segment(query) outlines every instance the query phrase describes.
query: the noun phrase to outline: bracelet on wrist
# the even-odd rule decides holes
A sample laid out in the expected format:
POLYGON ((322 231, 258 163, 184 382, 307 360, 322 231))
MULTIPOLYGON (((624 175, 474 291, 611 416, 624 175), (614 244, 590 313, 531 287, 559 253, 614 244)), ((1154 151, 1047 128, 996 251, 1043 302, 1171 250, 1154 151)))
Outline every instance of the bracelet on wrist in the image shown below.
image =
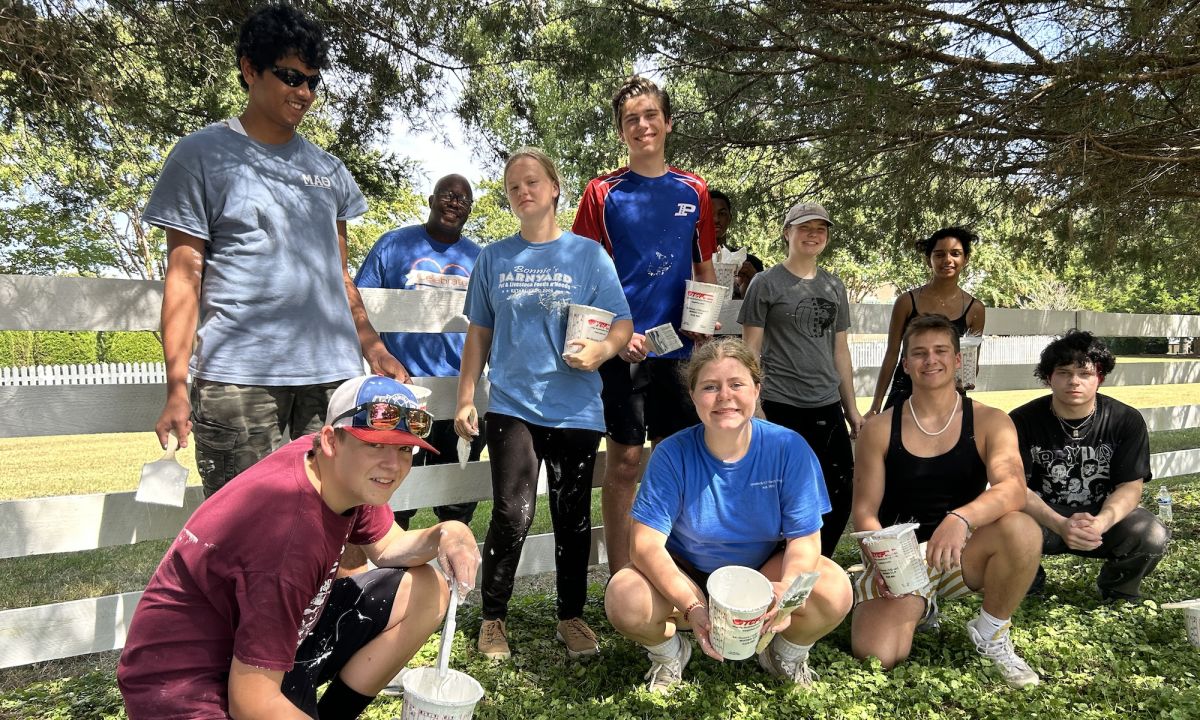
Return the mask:
POLYGON ((973 532, 974 529, 972 523, 965 517, 956 511, 951 510, 946 514, 949 516, 953 516, 957 518, 963 522, 966 526, 968 532, 973 532))
POLYGON ((684 621, 690 623, 690 613, 696 609, 705 607, 703 601, 697 600, 689 604, 684 611, 683 617, 684 621))

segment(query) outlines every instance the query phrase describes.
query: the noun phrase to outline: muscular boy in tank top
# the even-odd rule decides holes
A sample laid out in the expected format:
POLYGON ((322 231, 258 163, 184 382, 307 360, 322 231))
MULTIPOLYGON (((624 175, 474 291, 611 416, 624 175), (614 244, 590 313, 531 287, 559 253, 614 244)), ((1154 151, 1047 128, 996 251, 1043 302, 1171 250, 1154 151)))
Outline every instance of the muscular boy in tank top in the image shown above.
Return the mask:
POLYGON ((854 483, 853 520, 856 531, 875 530, 900 523, 916 522, 931 581, 913 593, 897 597, 890 593, 871 562, 855 584, 856 605, 852 618, 852 651, 856 657, 876 656, 888 669, 908 658, 917 624, 935 617, 938 598, 949 599, 974 591, 983 594, 983 607, 978 617, 967 623, 968 634, 982 655, 990 659, 1009 686, 1020 687, 1038 684, 1039 676, 1015 653, 1010 636, 1011 618, 1038 566, 1041 547, 1036 524, 1025 514, 1023 473, 1014 426, 1003 412, 963 397, 955 388, 955 369, 961 365, 957 332, 947 318, 937 315, 916 318, 905 332, 903 362, 913 381, 913 396, 869 421, 859 437, 854 483))

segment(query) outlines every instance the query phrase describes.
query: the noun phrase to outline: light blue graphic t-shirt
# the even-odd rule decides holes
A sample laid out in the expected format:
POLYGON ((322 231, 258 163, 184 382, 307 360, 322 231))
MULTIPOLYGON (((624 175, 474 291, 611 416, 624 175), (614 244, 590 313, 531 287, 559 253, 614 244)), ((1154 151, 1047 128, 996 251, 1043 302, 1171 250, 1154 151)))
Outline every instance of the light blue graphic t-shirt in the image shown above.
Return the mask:
POLYGON ((822 516, 831 508, 821 468, 813 451, 799 434, 764 420, 753 418, 751 444, 745 456, 732 464, 717 460, 704 444, 704 425, 693 426, 667 438, 655 448, 643 476, 631 514, 633 519, 667 535, 667 549, 707 573, 727 565, 740 565, 757 569, 764 564, 781 540, 807 536, 822 528, 822 516))
MULTIPOLYGON (((393 230, 383 234, 369 252, 355 278, 356 287, 416 290, 445 290, 466 291, 471 272, 482 248, 465 236, 453 243, 442 243, 431 237, 423 225, 418 224, 393 230)), ((403 363, 410 374, 416 377, 453 377, 459 374, 465 333, 415 333, 383 332, 380 336, 391 354, 403 363)))
POLYGON ((566 231, 558 239, 545 243, 528 243, 517 234, 483 248, 470 279, 465 311, 470 323, 492 329, 489 411, 509 415, 543 427, 604 430, 600 375, 570 368, 562 358, 570 304, 583 304, 615 312, 614 322, 632 317, 611 259, 598 243, 566 231))
POLYGON ((206 241, 197 338, 189 369, 195 378, 250 385, 306 385, 340 380, 362 374, 361 350, 346 293, 336 223, 364 214, 367 203, 342 162, 297 134, 282 146, 260 143, 219 122, 181 139, 170 153, 143 215, 152 226, 177 230, 206 241))

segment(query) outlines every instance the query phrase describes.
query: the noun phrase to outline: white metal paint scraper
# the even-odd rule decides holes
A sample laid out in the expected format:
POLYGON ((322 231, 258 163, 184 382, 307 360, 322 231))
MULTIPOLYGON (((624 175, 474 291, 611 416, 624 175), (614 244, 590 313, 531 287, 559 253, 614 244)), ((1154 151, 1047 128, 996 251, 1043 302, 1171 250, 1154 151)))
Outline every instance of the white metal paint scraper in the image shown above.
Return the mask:
POLYGON ((166 450, 160 459, 143 465, 140 481, 135 497, 135 501, 178 507, 183 507, 186 482, 189 471, 177 461, 175 456, 179 446, 179 442, 175 432, 170 432, 168 439, 166 450))

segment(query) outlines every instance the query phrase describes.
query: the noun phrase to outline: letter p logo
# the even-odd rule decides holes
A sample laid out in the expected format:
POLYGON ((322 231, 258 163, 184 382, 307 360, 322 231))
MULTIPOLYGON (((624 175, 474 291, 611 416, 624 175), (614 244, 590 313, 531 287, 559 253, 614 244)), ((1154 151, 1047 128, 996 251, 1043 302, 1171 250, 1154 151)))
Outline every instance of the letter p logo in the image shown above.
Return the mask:
POLYGON ((692 213, 696 212, 697 208, 694 204, 686 203, 678 203, 678 209, 674 216, 678 217, 682 217, 692 213))

